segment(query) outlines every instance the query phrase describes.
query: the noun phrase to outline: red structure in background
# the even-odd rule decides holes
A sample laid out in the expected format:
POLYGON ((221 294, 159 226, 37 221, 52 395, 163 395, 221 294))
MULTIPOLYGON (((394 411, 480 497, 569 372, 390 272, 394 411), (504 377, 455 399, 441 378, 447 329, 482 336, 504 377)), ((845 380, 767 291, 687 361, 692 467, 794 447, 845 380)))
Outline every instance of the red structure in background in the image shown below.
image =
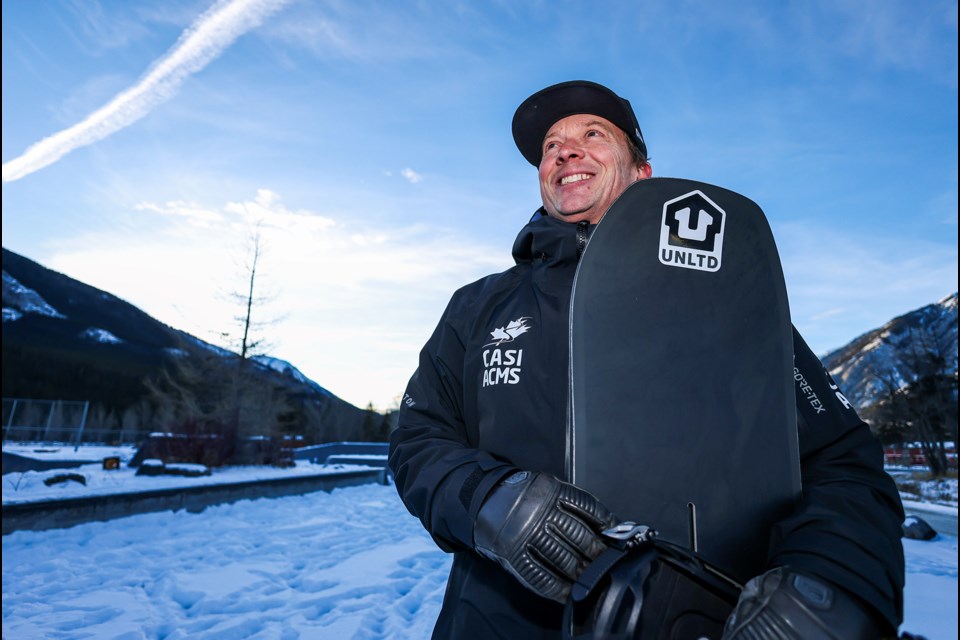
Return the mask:
MULTIPOLYGON (((884 449, 884 461, 886 465, 903 466, 926 466, 927 462, 922 448, 917 444, 907 444, 903 446, 886 446, 884 449)), ((957 454, 951 443, 946 443, 946 452, 947 462, 950 467, 955 469, 958 465, 957 454)))

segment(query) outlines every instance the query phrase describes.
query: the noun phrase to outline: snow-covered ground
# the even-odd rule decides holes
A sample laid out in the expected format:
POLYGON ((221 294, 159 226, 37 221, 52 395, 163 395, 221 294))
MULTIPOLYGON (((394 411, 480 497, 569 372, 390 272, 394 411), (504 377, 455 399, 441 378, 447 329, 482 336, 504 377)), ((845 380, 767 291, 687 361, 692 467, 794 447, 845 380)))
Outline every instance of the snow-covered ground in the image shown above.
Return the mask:
MULTIPOLYGON (((40 532, 21 531, 3 536, 3 638, 7 640, 46 638, 87 638, 129 640, 146 638, 185 639, 428 638, 438 611, 450 562, 400 502, 394 487, 374 484, 298 496, 244 501, 207 508, 203 513, 163 512, 40 532)), ((956 536, 941 535, 931 542, 904 540, 907 568, 904 630, 935 640, 957 637, 958 560, 956 536)), ((19 500, 46 485, 41 480, 55 472, 47 471, 3 476, 3 499, 6 504, 16 485, 19 500)), ((117 471, 103 471, 98 464, 75 469, 86 477, 88 487, 123 486, 117 471)), ((243 475, 244 469, 232 469, 233 476, 243 475)))
MULTIPOLYGON (((101 463, 84 465, 80 467, 21 473, 7 473, 2 476, 2 504, 9 504, 62 499, 85 496, 106 495, 121 492, 128 493, 180 487, 244 482, 296 476, 335 474, 346 470, 367 468, 356 464, 317 465, 301 462, 291 469, 267 466, 225 467, 208 476, 190 477, 172 475, 136 476, 136 469, 126 465, 136 452, 133 447, 84 447, 76 454, 73 447, 44 446, 40 447, 6 446, 3 451, 45 460, 71 459, 100 460, 107 457, 119 457, 122 463, 118 469, 104 471, 101 463), (67 481, 47 485, 45 481, 53 477, 72 473, 82 475, 85 482, 67 481)), ((177 465, 184 468, 192 465, 177 465)))

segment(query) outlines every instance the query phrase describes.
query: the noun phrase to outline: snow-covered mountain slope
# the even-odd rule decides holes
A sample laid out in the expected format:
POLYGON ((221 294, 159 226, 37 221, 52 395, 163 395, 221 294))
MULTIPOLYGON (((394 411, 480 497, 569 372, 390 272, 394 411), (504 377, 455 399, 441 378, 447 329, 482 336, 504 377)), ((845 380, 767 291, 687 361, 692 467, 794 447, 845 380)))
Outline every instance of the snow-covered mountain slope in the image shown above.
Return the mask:
MULTIPOLYGON (((176 367, 190 361, 204 361, 203 368, 209 375, 218 375, 238 359, 237 355, 165 324, 118 297, 57 272, 4 248, 2 252, 3 352, 3 397, 8 398, 57 399, 83 399, 101 407, 103 413, 120 413, 141 403, 147 394, 146 380, 156 379, 164 368, 176 367)), ((254 367, 259 386, 282 389, 317 430, 337 432, 329 437, 336 439, 358 439, 372 416, 346 402, 303 374, 291 363, 264 356, 257 359, 254 367)))
POLYGON ((943 358, 947 371, 956 371, 958 352, 957 332, 958 316, 958 296, 955 292, 941 300, 892 319, 883 326, 858 337, 845 346, 826 355, 822 360, 850 400, 858 407, 869 406, 877 400, 889 384, 903 385, 911 381, 915 375, 908 363, 923 352, 934 352, 943 358))
POLYGON ((4 321, 8 320, 8 315, 13 319, 17 319, 24 314, 33 313, 43 316, 64 318, 65 317, 50 305, 35 291, 24 286, 4 270, 2 276, 2 292, 4 321))
POLYGON ((332 395, 330 392, 306 376, 297 368, 286 360, 264 355, 258 355, 250 359, 266 368, 277 372, 283 375, 313 388, 320 393, 326 395, 332 395))

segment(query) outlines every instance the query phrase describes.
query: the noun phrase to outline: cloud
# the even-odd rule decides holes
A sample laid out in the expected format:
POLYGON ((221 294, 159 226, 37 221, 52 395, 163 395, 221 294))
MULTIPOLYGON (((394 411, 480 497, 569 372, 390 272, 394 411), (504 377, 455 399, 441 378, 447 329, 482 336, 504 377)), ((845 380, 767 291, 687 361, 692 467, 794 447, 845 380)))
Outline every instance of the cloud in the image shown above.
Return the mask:
POLYGON ((456 4, 442 3, 335 2, 303 4, 304 10, 286 15, 285 19, 272 24, 267 35, 309 52, 321 59, 345 60, 351 63, 374 63, 380 65, 382 61, 433 60, 442 57, 464 56, 463 38, 483 34, 483 43, 498 36, 487 17, 491 7, 472 7, 468 3, 456 4), (436 29, 437 22, 449 23, 450 29, 436 29), (457 25, 469 25, 466 35, 457 25))
POLYGON ((191 224, 201 227, 208 227, 223 220, 223 216, 218 212, 209 210, 196 203, 181 201, 169 201, 162 204, 143 202, 135 205, 135 210, 153 212, 163 215, 178 216, 187 219, 191 224))
POLYGON ((840 15, 838 23, 846 26, 833 43, 851 55, 860 56, 875 63, 896 68, 928 73, 934 76, 936 80, 953 87, 957 87, 957 4, 948 0, 937 0, 919 5, 908 3, 877 3, 870 0, 845 0, 841 2, 827 2, 822 5, 828 15, 840 15))
POLYGON ((410 168, 406 168, 401 171, 402 176, 408 180, 411 184, 416 184, 422 181, 423 179, 422 175, 419 174, 410 168))
POLYGON ((817 321, 828 318, 845 313, 847 309, 841 308, 832 308, 816 314, 810 317, 810 320, 817 321))
POLYGON ((290 0, 220 0, 196 20, 181 36, 167 54, 155 62, 137 84, 115 96, 112 100, 80 122, 48 137, 31 146, 20 156, 2 164, 2 182, 12 182, 52 164, 74 149, 94 143, 130 125, 146 115, 159 104, 173 97, 186 78, 202 69, 216 58, 240 36, 261 24, 264 19, 287 4, 290 0))
POLYGON ((372 400, 383 408, 401 393, 417 365, 417 353, 432 331, 454 289, 511 264, 508 246, 486 247, 460 233, 413 223, 371 228, 353 218, 286 206, 278 193, 259 188, 253 198, 213 206, 194 202, 139 203, 136 209, 149 218, 135 229, 118 227, 57 241, 50 256, 38 258, 44 265, 125 299, 163 322, 220 345, 222 331, 233 331, 236 311, 227 294, 244 286, 242 262, 253 226, 259 224, 263 246, 257 282, 274 300, 262 313, 265 318, 284 317, 282 323, 267 328, 264 337, 276 347, 271 354, 289 361, 323 386, 360 407, 372 400))
POLYGON ((886 237, 864 232, 848 232, 807 220, 774 224, 774 230, 784 270, 794 323, 817 354, 840 347, 863 333, 878 327, 894 317, 937 301, 957 289, 957 245, 942 244, 902 236, 886 237))
POLYGON ((224 211, 238 215, 244 224, 249 226, 258 224, 286 229, 288 231, 300 231, 307 232, 320 230, 337 225, 333 219, 305 210, 292 211, 288 209, 281 203, 279 194, 267 189, 259 189, 253 202, 230 202, 225 205, 224 211))

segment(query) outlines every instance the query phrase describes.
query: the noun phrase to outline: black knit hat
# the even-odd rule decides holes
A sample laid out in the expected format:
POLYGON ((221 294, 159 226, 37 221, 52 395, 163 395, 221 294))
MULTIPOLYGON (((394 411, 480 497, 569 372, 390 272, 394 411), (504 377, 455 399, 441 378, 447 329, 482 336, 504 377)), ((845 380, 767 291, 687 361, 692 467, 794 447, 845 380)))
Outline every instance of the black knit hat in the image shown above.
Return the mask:
POLYGON ((604 86, 590 81, 570 81, 548 87, 527 98, 518 108, 513 118, 512 129, 515 142, 523 157, 534 166, 538 166, 542 157, 542 145, 544 137, 551 126, 562 118, 577 114, 589 114, 603 117, 622 129, 646 157, 647 150, 637 119, 629 102, 604 86))

